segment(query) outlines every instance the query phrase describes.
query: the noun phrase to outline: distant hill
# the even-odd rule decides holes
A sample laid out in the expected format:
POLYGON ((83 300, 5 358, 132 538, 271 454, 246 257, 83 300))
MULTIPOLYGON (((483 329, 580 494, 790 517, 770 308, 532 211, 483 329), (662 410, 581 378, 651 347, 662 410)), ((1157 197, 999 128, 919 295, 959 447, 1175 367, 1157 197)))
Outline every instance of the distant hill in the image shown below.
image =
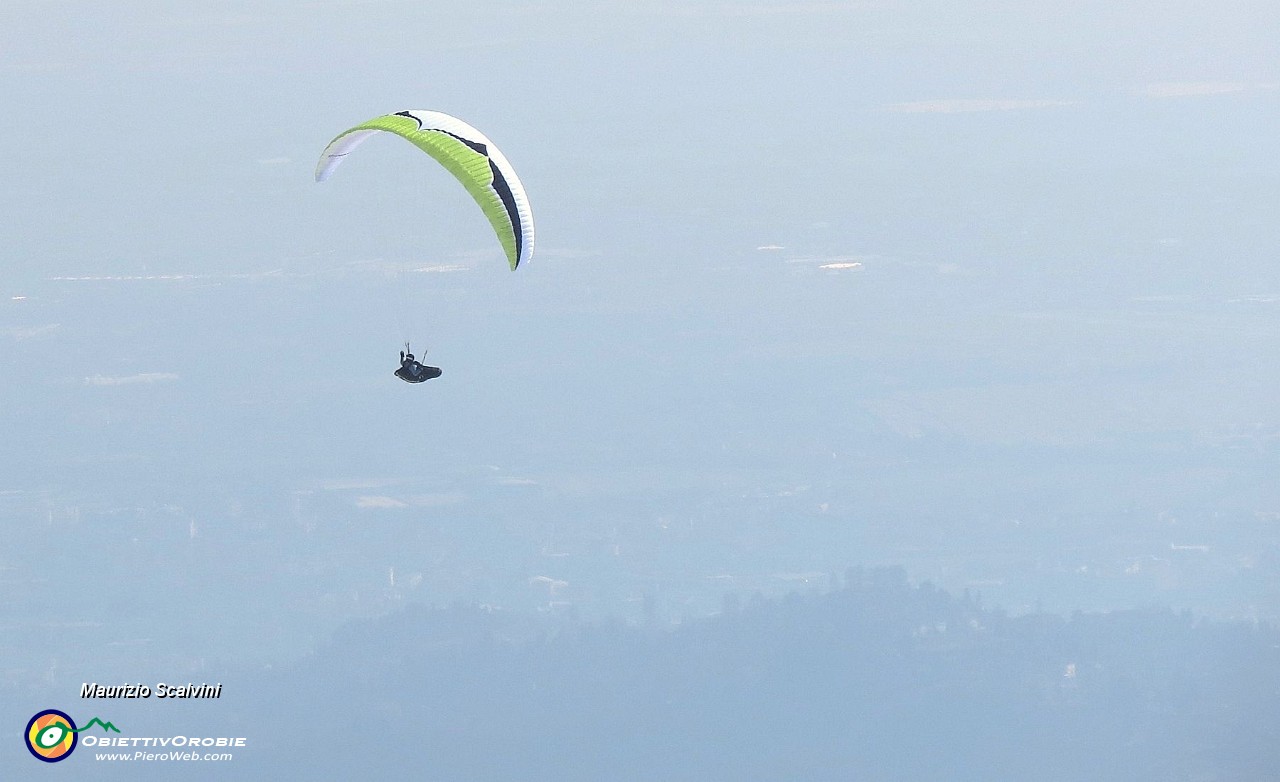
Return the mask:
POLYGON ((849 570, 841 587, 827 593, 727 604, 720 615, 671 628, 610 623, 582 625, 460 606, 445 610, 408 609, 383 619, 350 623, 317 653, 289 670, 263 675, 242 724, 272 726, 256 743, 284 778, 402 778, 456 780, 1227 780, 1266 779, 1280 759, 1280 633, 1266 625, 1209 622, 1159 609, 1096 614, 1011 616, 981 606, 977 598, 910 583, 901 569, 849 570))

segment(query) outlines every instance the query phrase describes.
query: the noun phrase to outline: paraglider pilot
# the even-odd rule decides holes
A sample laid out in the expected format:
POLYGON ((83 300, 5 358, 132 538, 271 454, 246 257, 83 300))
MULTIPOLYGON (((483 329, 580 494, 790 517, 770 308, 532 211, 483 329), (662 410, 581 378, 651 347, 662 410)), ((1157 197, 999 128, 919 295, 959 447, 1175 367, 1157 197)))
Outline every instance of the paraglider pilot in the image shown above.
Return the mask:
POLYGON ((424 365, 417 361, 411 351, 408 343, 406 343, 405 350, 400 352, 401 367, 393 373, 401 379, 410 383, 420 383, 440 376, 442 372, 440 368, 424 365))

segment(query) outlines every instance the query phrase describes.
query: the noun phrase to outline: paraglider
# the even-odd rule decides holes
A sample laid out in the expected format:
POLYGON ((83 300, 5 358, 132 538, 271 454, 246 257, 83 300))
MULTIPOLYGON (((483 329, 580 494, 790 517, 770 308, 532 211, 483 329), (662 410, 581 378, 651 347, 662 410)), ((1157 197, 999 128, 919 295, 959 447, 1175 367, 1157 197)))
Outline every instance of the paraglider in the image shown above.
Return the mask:
MULTIPOLYGON (((390 133, 404 138, 438 162, 456 178, 470 194, 487 218, 505 254, 512 272, 532 255, 534 244, 534 227, 531 209, 523 186, 507 159, 488 138, 466 122, 441 112, 412 110, 376 117, 345 131, 332 140, 322 153, 315 172, 315 181, 326 181, 349 154, 372 135, 390 133)), ((422 366, 406 350, 396 375, 407 381, 416 383, 441 375, 439 368, 422 366)))
POLYGON ((512 270, 532 255, 534 244, 534 228, 532 214, 525 191, 517 175, 505 157, 489 139, 470 125, 454 117, 436 111, 403 111, 374 118, 345 131, 330 142, 322 154, 315 173, 316 182, 325 182, 347 156, 372 135, 383 132, 401 136, 435 159, 460 181, 486 215, 504 250, 512 270))
POLYGON ((420 383, 438 377, 442 374, 442 370, 437 367, 425 365, 416 360, 412 352, 408 352, 410 346, 406 343, 405 350, 400 353, 401 366, 394 372, 395 376, 409 383, 420 383))

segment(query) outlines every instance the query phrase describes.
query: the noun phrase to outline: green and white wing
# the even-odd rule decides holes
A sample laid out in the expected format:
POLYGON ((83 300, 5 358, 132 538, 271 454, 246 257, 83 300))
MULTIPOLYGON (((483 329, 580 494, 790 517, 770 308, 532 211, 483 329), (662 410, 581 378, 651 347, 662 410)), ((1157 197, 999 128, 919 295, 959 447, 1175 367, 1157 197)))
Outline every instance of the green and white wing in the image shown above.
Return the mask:
POLYGON ((531 209, 523 185, 505 157, 489 139, 473 127, 457 118, 436 111, 404 111, 374 118, 346 131, 331 141, 322 154, 315 173, 316 182, 324 182, 352 151, 372 135, 385 132, 401 136, 435 159, 461 182, 488 218, 506 254, 512 271, 532 255, 534 244, 534 227, 531 209))

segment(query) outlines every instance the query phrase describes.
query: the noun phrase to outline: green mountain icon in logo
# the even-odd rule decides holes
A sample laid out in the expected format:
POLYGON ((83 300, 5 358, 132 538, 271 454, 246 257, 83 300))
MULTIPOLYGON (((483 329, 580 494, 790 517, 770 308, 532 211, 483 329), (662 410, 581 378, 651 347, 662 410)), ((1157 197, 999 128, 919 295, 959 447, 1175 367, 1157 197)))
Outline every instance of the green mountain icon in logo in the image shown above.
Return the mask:
POLYGON ((75 733, 83 732, 96 725, 97 725, 103 728, 104 732, 113 731, 117 733, 121 731, 111 722, 102 722, 99 718, 95 717, 83 727, 69 731, 75 733))

